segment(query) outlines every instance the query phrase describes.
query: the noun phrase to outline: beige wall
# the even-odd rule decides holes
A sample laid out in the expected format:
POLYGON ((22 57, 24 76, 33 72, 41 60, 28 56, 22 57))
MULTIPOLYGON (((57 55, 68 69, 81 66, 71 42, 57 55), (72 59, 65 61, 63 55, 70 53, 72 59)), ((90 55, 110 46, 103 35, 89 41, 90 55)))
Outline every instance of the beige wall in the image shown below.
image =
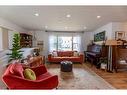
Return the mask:
POLYGON ((8 29, 2 28, 3 36, 3 48, 4 50, 8 49, 8 29))
POLYGON ((8 48, 8 29, 0 27, 0 51, 7 50, 8 48))
POLYGON ((0 27, 0 52, 2 49, 2 41, 3 43, 2 39, 3 35, 2 37, 2 31, 0 27))

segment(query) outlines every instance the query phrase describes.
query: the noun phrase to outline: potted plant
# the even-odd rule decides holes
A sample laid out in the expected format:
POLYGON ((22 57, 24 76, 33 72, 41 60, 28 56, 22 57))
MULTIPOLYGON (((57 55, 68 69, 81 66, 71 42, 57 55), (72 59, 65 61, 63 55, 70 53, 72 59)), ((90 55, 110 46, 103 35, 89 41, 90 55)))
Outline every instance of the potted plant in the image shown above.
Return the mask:
POLYGON ((101 57, 101 69, 106 69, 107 68, 108 58, 107 57, 103 57, 102 59, 101 57))
POLYGON ((12 46, 12 49, 10 49, 11 51, 11 53, 6 55, 9 55, 9 63, 11 61, 15 61, 15 62, 19 61, 22 57, 22 53, 21 52, 23 51, 20 51, 21 47, 20 46, 20 34, 16 33, 17 34, 14 34, 12 46))
POLYGON ((108 58, 106 57, 101 57, 99 60, 98 65, 97 63, 97 68, 106 69, 108 61, 108 58))

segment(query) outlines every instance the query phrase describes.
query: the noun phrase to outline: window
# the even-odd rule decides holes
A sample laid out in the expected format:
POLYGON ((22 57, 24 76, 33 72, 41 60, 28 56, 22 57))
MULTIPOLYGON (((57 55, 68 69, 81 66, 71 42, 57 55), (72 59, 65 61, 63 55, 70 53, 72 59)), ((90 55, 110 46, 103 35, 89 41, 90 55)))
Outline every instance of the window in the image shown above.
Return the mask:
POLYGON ((62 37, 58 37, 58 50, 72 50, 72 37, 64 37, 60 36, 62 37))
POLYGON ((73 50, 78 51, 80 51, 81 45, 81 37, 79 36, 74 36, 73 39, 73 50))
POLYGON ((50 52, 56 50, 69 51, 73 50, 78 51, 80 51, 80 49, 81 37, 79 36, 64 36, 58 35, 54 36, 52 35, 50 36, 49 37, 49 50, 50 52))
POLYGON ((57 36, 50 36, 49 39, 49 49, 50 51, 57 50, 57 36))

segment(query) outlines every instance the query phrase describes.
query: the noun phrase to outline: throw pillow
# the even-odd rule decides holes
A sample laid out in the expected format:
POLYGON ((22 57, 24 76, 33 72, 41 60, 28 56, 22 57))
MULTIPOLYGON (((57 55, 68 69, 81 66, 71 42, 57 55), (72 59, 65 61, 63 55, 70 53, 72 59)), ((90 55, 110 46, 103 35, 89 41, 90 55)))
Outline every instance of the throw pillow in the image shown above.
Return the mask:
POLYGON ((56 57, 58 56, 56 51, 53 51, 53 56, 56 57))
POLYGON ((10 64, 9 67, 10 68, 9 71, 10 73, 17 76, 22 77, 24 78, 23 73, 23 68, 21 64, 20 63, 16 63, 14 64, 10 64))
POLYGON ((32 80, 36 80, 36 76, 34 71, 28 68, 24 70, 23 75, 24 73, 24 78, 32 80))
POLYGON ((79 55, 80 54, 76 51, 74 51, 74 57, 78 57, 79 55))

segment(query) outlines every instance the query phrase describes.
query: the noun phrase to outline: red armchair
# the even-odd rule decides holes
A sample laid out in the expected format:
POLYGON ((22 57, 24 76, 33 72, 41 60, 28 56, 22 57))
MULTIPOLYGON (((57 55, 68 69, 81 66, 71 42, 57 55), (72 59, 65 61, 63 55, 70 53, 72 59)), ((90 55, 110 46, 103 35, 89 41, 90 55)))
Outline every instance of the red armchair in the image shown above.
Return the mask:
POLYGON ((4 82, 9 89, 50 89, 57 88, 58 84, 58 76, 56 75, 51 75, 47 70, 45 66, 35 67, 37 68, 30 68, 35 72, 37 79, 33 81, 34 80, 29 80, 24 78, 23 73, 23 68, 21 64, 15 63, 17 64, 13 64, 9 65, 9 66, 6 70, 3 76, 2 77, 3 82, 4 82), (14 67, 16 68, 13 68, 14 67))

